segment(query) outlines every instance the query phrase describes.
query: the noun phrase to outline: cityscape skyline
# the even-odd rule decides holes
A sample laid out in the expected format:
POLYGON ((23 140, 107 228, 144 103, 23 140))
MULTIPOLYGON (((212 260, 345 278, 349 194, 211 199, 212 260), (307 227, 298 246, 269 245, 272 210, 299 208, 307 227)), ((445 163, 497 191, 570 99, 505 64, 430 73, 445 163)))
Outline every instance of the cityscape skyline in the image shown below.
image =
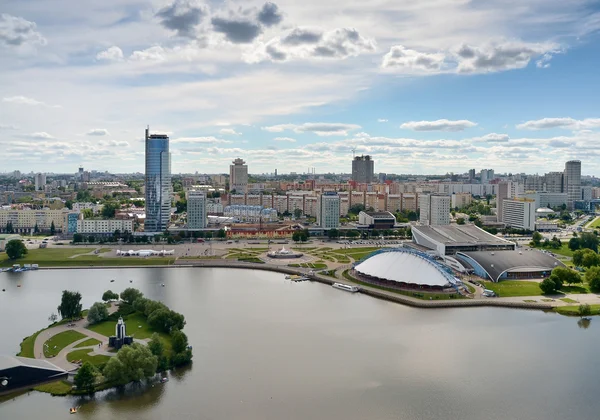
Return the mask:
POLYGON ((37 172, 65 172, 79 164, 109 171, 143 172, 144 153, 138 127, 147 125, 170 136, 173 173, 223 172, 223 166, 241 155, 257 173, 272 172, 276 166, 300 173, 310 166, 318 172, 345 172, 353 153, 373 156, 377 172, 424 174, 450 172, 461 173, 473 168, 493 167, 497 172, 545 172, 557 162, 589 159, 584 174, 600 174, 594 142, 600 140, 600 118, 594 105, 600 89, 596 81, 600 12, 590 2, 529 1, 514 10, 495 0, 481 4, 444 0, 433 4, 383 0, 377 6, 351 1, 330 20, 334 5, 328 2, 258 1, 116 1, 99 4, 79 2, 77 11, 58 16, 53 5, 36 0, 32 2, 8 2, 0 18, 0 50, 5 58, 0 65, 0 140, 5 154, 4 170, 21 170, 25 165, 37 172))

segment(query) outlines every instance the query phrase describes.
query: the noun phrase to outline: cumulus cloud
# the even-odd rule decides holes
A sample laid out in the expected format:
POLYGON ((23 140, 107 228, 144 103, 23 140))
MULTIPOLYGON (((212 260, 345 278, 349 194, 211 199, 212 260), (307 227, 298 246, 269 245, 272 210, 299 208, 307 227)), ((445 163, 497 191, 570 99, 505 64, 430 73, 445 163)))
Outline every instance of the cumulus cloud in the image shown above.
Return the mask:
POLYGON ((381 118, 377 120, 379 123, 384 123, 389 121, 387 119, 383 119, 381 118))
POLYGON ((450 73, 467 74, 496 72, 524 68, 535 58, 540 57, 537 63, 538 67, 545 68, 549 66, 549 62, 555 54, 562 52, 560 45, 553 43, 528 43, 520 41, 502 41, 479 46, 474 46, 466 44, 444 51, 420 51, 401 45, 392 46, 389 52, 383 57, 382 68, 406 74, 431 74, 450 73))
POLYGON ((260 43, 255 50, 245 56, 247 62, 258 62, 267 60, 274 61, 287 61, 297 59, 317 58, 340 59, 356 56, 364 52, 374 51, 377 43, 372 39, 364 37, 355 29, 349 28, 339 28, 329 31, 324 31, 315 28, 297 27, 281 37, 276 37, 266 43, 260 43))
POLYGON ((284 142, 295 143, 296 141, 297 140, 289 137, 275 137, 277 138, 272 139, 277 142, 284 142))
POLYGON ((492 143, 501 143, 508 142, 511 138, 506 134, 490 133, 480 137, 473 138, 474 141, 478 141, 492 143))
POLYGON ((301 125, 291 124, 283 124, 272 126, 262 127, 263 130, 270 132, 282 132, 286 130, 291 130, 297 133, 306 133, 308 132, 313 133, 319 136, 347 136, 350 131, 361 128, 359 125, 338 123, 305 123, 301 125))
POLYGON ((47 44, 46 40, 36 29, 36 25, 34 22, 28 21, 20 17, 16 17, 8 14, 2 13, 0 16, 0 44, 16 47, 24 45, 38 45, 42 46, 47 44))
POLYGON ((176 31, 178 36, 192 38, 196 37, 196 28, 208 13, 208 7, 195 0, 176 0, 171 4, 164 7, 157 12, 155 16, 159 18, 161 25, 170 30, 176 31))
POLYGON ((153 46, 143 50, 134 51, 129 58, 134 61, 162 61, 166 60, 166 56, 167 52, 163 47, 159 46, 153 46))
POLYGON ((220 17, 216 16, 211 19, 212 26, 214 31, 223 34, 228 41, 236 44, 251 43, 261 34, 262 30, 261 24, 248 17, 242 15, 240 16, 236 16, 220 17))
POLYGON ((258 21, 264 25, 268 27, 276 25, 280 23, 284 19, 277 5, 271 2, 266 2, 260 10, 257 16, 258 21))
POLYGON ((222 128, 224 129, 220 129, 219 133, 225 135, 240 135, 243 133, 240 133, 236 132, 236 130, 232 128, 222 128))
POLYGON ((108 130, 107 129, 103 129, 97 128, 96 129, 92 129, 87 132, 86 134, 89 136, 108 136, 109 134, 108 130))
POLYGON ((581 120, 577 120, 569 117, 563 118, 545 118, 537 120, 533 120, 527 121, 516 126, 519 129, 534 130, 541 130, 559 128, 565 129, 580 130, 595 128, 600 128, 600 118, 589 118, 581 120))
POLYGON ((447 131, 452 132, 463 131, 468 128, 476 126, 477 124, 468 120, 455 120, 439 119, 441 120, 429 121, 412 121, 404 123, 399 127, 406 129, 410 129, 416 131, 447 131))
POLYGON ((220 139, 210 136, 206 137, 185 137, 174 139, 169 142, 172 144, 222 144, 231 143, 231 141, 220 139))
POLYGON ((46 132, 36 132, 26 135, 22 136, 24 137, 31 138, 31 139, 50 140, 55 139, 55 137, 50 134, 46 132))
POLYGON ((60 105, 49 105, 45 103, 32 98, 27 97, 23 96, 14 96, 12 97, 6 97, 2 99, 3 102, 21 105, 36 106, 42 106, 56 108, 60 108, 60 105))
POLYGON ((114 61, 118 61, 123 60, 124 57, 123 52, 118 46, 112 46, 105 50, 100 52, 96 55, 96 59, 99 60, 114 61))

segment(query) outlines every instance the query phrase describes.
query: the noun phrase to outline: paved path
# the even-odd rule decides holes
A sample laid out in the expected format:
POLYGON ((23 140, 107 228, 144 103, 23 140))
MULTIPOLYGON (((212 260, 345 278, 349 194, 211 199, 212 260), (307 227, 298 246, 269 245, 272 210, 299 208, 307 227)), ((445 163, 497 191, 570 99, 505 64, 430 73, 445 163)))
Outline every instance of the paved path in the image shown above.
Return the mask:
MULTIPOLYGON (((36 338, 34 345, 34 354, 35 358, 49 361, 61 368, 70 371, 76 369, 78 366, 68 362, 66 356, 79 344, 91 338, 99 340, 102 344, 99 350, 104 350, 108 348, 108 337, 85 328, 89 325, 87 319, 82 319, 74 323, 76 326, 69 327, 65 324, 56 326, 48 329, 39 334, 36 338), (76 331, 86 336, 70 344, 64 348, 54 357, 49 358, 45 357, 43 350, 45 342, 54 336, 65 331, 76 331)), ((117 311, 118 307, 113 303, 108 311, 111 314, 117 311)), ((92 346, 88 348, 98 348, 98 346, 92 346)), ((108 354, 114 356, 114 352, 108 354)), ((89 347, 77 348, 84 349, 89 347)))

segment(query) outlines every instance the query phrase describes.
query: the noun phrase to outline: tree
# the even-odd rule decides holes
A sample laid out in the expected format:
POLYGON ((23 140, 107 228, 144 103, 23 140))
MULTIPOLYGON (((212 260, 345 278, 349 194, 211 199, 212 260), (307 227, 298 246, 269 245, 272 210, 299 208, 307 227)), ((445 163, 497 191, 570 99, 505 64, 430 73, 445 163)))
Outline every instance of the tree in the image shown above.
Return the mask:
POLYGON ((465 223, 465 219, 461 217, 459 219, 458 217, 456 221, 457 225, 464 225, 465 223))
POLYGON ((53 220, 51 223, 50 229, 50 233, 51 235, 55 235, 56 231, 55 225, 53 220))
POLYGON ((73 236, 73 242, 76 243, 83 242, 84 240, 84 238, 82 234, 76 233, 73 236))
POLYGON ((93 210, 88 208, 84 209, 81 212, 84 218, 85 219, 89 219, 93 217, 94 215, 93 210))
POLYGON ((8 221, 6 227, 6 233, 12 234, 14 233, 14 229, 11 221, 8 221))
POLYGON ((362 204, 354 204, 349 208, 348 212, 356 215, 365 210, 365 206, 362 204))
POLYGON ((169 365, 167 356, 165 352, 165 347, 160 337, 157 333, 153 333, 151 340, 148 343, 148 348, 152 354, 156 356, 158 360, 158 364, 157 369, 159 371, 164 371, 168 369, 169 365))
POLYGON ((535 246, 539 246, 543 237, 539 232, 535 231, 532 236, 532 242, 533 242, 535 246))
POLYGON ((28 251, 25 245, 22 241, 17 239, 13 239, 8 242, 5 247, 5 251, 8 257, 13 260, 22 257, 28 253, 28 251))
POLYGON ((334 239, 338 237, 339 235, 339 231, 336 229, 330 229, 327 233, 328 238, 330 239, 334 239))
POLYGON ((70 200, 67 200, 65 203, 65 207, 69 209, 70 210, 72 210, 73 204, 74 203, 70 200))
POLYGON ((592 250, 596 252, 598 252, 598 244, 599 240, 597 236, 592 233, 587 232, 583 232, 579 238, 580 242, 580 247, 583 248, 587 248, 592 250))
POLYGON ((217 237, 219 238, 226 238, 226 233, 225 229, 222 228, 218 230, 217 237))
POLYGON ((77 387, 77 389, 82 391, 93 392, 96 379, 96 369, 90 362, 86 361, 77 372, 74 378, 74 383, 77 387))
POLYGON ((121 300, 131 305, 135 302, 136 299, 141 298, 143 297, 143 293, 138 290, 134 288, 126 288, 120 295, 121 300))
POLYGON ((298 208, 295 208, 293 212, 294 218, 297 219, 301 218, 302 214, 302 210, 298 208))
POLYGON ((114 202, 108 202, 110 203, 106 203, 103 205, 101 213, 103 217, 108 219, 116 217, 115 216, 116 209, 117 210, 120 206, 118 203, 114 202))
POLYGON ((581 264, 582 266, 587 268, 600 265, 600 255, 590 249, 584 249, 581 264))
POLYGON ((182 330, 185 324, 185 319, 183 315, 169 309, 163 305, 163 307, 153 311, 147 318, 148 323, 152 328, 156 330, 161 331, 168 333, 175 329, 182 330))
POLYGON ((145 346, 134 342, 132 345, 122 347, 118 352, 116 356, 110 359, 107 363, 103 371, 104 375, 108 381, 117 384, 125 384, 132 381, 139 381, 145 378, 152 377, 156 372, 158 362, 158 358, 145 346))
POLYGON ((107 319, 109 315, 108 310, 104 304, 100 302, 95 302, 90 308, 88 312, 87 318, 90 324, 95 324, 103 321, 107 319))
POLYGON ((48 321, 53 324, 54 323, 57 321, 58 317, 55 313, 53 313, 48 317, 48 321))
POLYGON ((36 223, 34 227, 34 233, 37 233, 35 234, 39 233, 40 230, 39 229, 37 222, 36 223))
POLYGON ((80 316, 82 309, 81 299, 81 295, 79 292, 75 292, 64 290, 62 294, 61 303, 57 309, 60 316, 64 319, 72 319, 80 316))
POLYGON ((560 290, 563 284, 568 283, 566 284, 581 283, 580 275, 577 272, 566 267, 557 267, 552 270, 551 278, 557 283, 557 290, 560 290))
POLYGON ((580 306, 578 310, 580 317, 585 317, 591 315, 591 307, 586 303, 578 305, 580 306))
POLYGON ((188 343, 188 339, 185 333, 176 329, 171 332, 172 342, 173 355, 172 359, 173 365, 178 366, 184 365, 190 362, 192 357, 191 349, 189 349, 188 343))
POLYGON ((549 277, 545 279, 539 284, 540 289, 542 290, 543 294, 552 294, 556 292, 556 283, 549 277))
POLYGON ((89 235, 91 236, 88 236, 88 242, 90 243, 94 243, 95 241, 95 237, 93 235, 89 235))
POLYGON ((180 214, 187 211, 187 200, 184 198, 182 198, 175 203, 176 209, 176 213, 179 214, 180 214))
POLYGON ((588 284, 589 285, 592 292, 600 292, 600 267, 591 267, 586 271, 585 276, 585 280, 588 284))
POLYGON ((102 298, 103 301, 106 302, 119 299, 119 294, 115 293, 110 290, 108 290, 103 293, 102 298))

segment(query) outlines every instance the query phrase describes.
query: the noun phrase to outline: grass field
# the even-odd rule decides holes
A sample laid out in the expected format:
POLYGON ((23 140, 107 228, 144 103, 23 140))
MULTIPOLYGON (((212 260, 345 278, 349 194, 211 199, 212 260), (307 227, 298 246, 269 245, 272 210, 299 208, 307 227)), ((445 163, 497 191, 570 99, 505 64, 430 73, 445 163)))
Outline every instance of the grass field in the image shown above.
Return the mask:
POLYGON ((533 248, 541 250, 546 250, 550 252, 555 254, 570 257, 574 256, 573 255, 573 251, 570 250, 568 246, 568 242, 563 242, 561 248, 557 249, 548 248, 536 247, 533 248))
POLYGON ((569 298, 561 298, 560 300, 566 303, 577 303, 577 301, 569 298))
MULTIPOLYGON (((31 249, 25 257, 14 260, 10 260, 5 253, 0 253, 0 267, 9 267, 16 263, 21 264, 39 264, 40 267, 92 266, 131 266, 158 265, 168 265, 174 262, 174 258, 155 257, 149 258, 103 258, 96 255, 81 255, 91 253, 93 248, 48 248, 44 249, 31 249)), ((109 249, 100 249, 101 254, 109 249)))
MULTIPOLYGON (((579 316, 579 307, 578 305, 576 306, 566 306, 558 307, 554 308, 554 311, 563 315, 575 316, 579 316)), ((596 304, 592 305, 589 305, 591 309, 591 315, 600 315, 600 304, 596 304)))
POLYGON ((67 359, 69 362, 80 361, 85 362, 87 361, 91 363, 96 366, 99 366, 109 361, 111 356, 99 355, 94 356, 89 354, 92 350, 90 349, 82 349, 80 350, 76 350, 71 352, 67 355, 67 359))
POLYGON ((34 390, 41 392, 49 393, 54 396, 63 396, 69 394, 73 386, 67 381, 61 380, 62 381, 57 381, 46 384, 40 385, 35 387, 34 390))
POLYGON ((34 344, 37 337, 43 330, 41 330, 28 337, 23 340, 20 345, 21 349, 17 356, 21 356, 19 357, 35 358, 34 353, 34 344))
POLYGON ((89 338, 91 339, 86 340, 74 347, 75 348, 79 348, 91 346, 96 346, 101 343, 99 340, 93 338, 89 338))
POLYGON ((87 336, 83 334, 73 330, 69 330, 60 333, 52 337, 44 343, 44 357, 53 357, 57 355, 61 350, 70 344, 87 336))
POLYGON ((596 218, 591 222, 584 226, 587 228, 594 229, 600 228, 600 217, 596 218))
POLYGON ((496 283, 488 281, 483 281, 484 286, 486 289, 493 290, 499 297, 524 296, 541 296, 542 292, 537 282, 514 280, 507 280, 496 283))

